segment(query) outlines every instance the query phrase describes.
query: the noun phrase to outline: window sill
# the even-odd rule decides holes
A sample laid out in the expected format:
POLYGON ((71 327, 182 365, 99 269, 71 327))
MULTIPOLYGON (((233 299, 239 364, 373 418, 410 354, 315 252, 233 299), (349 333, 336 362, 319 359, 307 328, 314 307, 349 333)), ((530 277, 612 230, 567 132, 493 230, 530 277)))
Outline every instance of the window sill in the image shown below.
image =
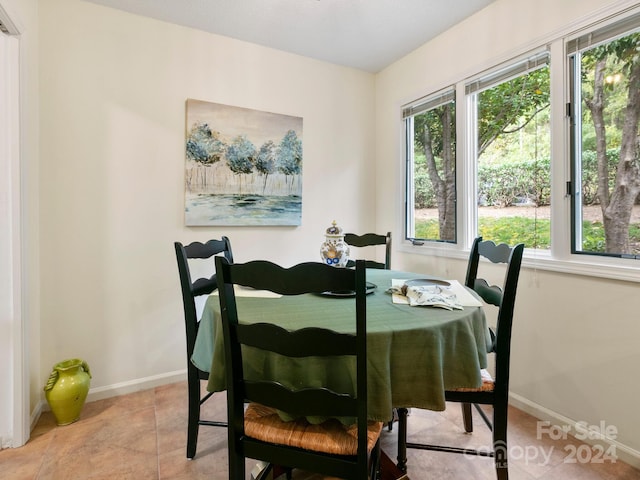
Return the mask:
MULTIPOLYGON (((640 282, 640 260, 591 256, 587 255, 571 255, 564 259, 552 258, 549 251, 525 249, 522 268, 535 269, 566 274, 612 279, 621 281, 640 282)), ((400 245, 399 251, 403 253, 464 260, 468 259, 469 252, 451 244, 427 243, 421 246, 415 246, 409 243, 400 245)))

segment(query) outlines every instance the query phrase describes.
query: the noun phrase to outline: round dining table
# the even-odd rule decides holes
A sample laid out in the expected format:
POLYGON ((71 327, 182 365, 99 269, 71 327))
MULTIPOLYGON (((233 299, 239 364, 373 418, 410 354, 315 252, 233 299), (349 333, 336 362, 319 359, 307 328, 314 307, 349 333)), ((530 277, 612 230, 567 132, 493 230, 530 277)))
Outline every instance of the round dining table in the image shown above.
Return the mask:
MULTIPOLYGON (((371 285, 367 300, 368 417, 372 420, 388 422, 395 407, 413 407, 441 411, 445 409, 444 391, 462 387, 475 388, 481 385, 481 368, 486 368, 490 338, 483 308, 473 301, 459 309, 450 310, 429 306, 413 306, 395 301, 389 290, 393 281, 434 278, 424 274, 390 270, 367 269, 367 280, 371 285)), ((287 296, 274 295, 269 292, 243 292, 237 289, 236 298, 240 322, 270 322, 291 330, 312 326, 348 333, 355 333, 355 301, 349 293, 287 296)), ((293 387, 324 385, 328 388, 355 390, 355 363, 350 360, 288 359, 256 350, 245 362, 245 375, 260 378, 277 378, 293 387)), ((204 306, 192 361, 198 368, 209 372, 208 391, 225 391, 224 351, 219 300, 217 294, 211 294, 204 306)))

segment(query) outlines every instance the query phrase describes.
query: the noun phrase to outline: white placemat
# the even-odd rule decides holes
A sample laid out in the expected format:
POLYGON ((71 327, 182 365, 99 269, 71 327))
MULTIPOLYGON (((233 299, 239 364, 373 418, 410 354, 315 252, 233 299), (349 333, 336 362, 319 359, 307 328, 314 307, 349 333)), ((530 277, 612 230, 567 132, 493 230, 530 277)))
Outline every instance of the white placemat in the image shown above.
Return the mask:
MULTIPOLYGON (((234 288, 236 297, 245 297, 268 298, 280 298, 282 295, 266 290, 258 290, 246 287, 235 285, 234 288)), ((217 296, 218 294, 218 289, 211 294, 217 296)))
MULTIPOLYGON (((482 306, 482 303, 467 290, 461 283, 456 280, 446 280, 451 285, 447 286, 441 286, 441 288, 449 290, 455 295, 459 304, 463 306, 476 307, 482 306)), ((402 294, 392 293, 393 303, 404 304, 409 304, 408 298, 402 294)), ((409 279, 392 279, 392 286, 396 286, 400 287, 409 279)))

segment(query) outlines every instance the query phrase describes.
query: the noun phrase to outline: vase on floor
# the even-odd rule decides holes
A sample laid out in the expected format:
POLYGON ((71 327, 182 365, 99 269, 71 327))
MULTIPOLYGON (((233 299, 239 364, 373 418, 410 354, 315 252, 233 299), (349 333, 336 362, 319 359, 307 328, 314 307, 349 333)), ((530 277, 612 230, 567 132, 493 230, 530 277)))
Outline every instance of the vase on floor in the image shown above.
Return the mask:
POLYGON ((78 420, 86 399, 89 390, 91 375, 89 366, 85 361, 78 359, 69 359, 55 364, 48 380, 44 388, 45 396, 58 425, 68 425, 78 420))

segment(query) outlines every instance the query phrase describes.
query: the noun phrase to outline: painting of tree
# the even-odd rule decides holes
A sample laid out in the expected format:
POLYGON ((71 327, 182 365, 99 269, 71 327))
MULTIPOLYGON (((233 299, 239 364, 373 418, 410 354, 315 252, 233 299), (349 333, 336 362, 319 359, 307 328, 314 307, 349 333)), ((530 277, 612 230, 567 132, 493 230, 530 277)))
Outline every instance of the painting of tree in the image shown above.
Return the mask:
POLYGON ((185 177, 185 223, 189 226, 224 225, 300 225, 302 200, 302 118, 190 99, 186 103, 185 177))

